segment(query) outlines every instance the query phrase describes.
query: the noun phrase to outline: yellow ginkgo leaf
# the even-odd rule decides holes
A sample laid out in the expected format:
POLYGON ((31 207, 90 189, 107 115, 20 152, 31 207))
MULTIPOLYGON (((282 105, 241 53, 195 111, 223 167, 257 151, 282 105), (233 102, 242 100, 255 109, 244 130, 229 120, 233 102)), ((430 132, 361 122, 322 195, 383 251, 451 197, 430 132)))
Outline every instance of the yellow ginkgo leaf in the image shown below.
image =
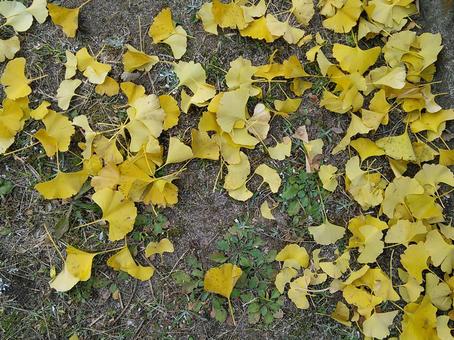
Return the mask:
POLYGON ((193 128, 191 132, 192 140, 191 146, 195 158, 215 160, 218 160, 220 153, 219 146, 214 138, 209 136, 207 132, 203 131, 199 131, 193 128))
POLYGON ((299 23, 305 26, 307 26, 314 15, 315 12, 313 0, 292 0, 292 7, 291 12, 296 18, 299 23))
POLYGON ((126 272, 131 276, 139 280, 143 281, 147 281, 153 276, 154 272, 154 268, 151 266, 142 266, 137 264, 134 260, 127 246, 124 247, 124 248, 112 256, 107 260, 107 265, 115 270, 120 271, 126 272))
POLYGON ((212 0, 212 12, 215 23, 222 28, 229 28, 243 30, 247 25, 246 21, 243 8, 234 2, 224 3, 219 0, 212 0))
POLYGON ((400 257, 402 265, 409 274, 420 284, 423 282, 422 272, 429 268, 427 262, 429 255, 427 251, 423 242, 418 242, 420 243, 410 245, 400 257))
POLYGON ((386 243, 391 243, 402 244, 406 246, 412 241, 419 235, 423 235, 427 233, 427 229, 425 225, 421 221, 413 222, 403 219, 398 221, 390 227, 386 235, 385 240, 386 243))
POLYGON ((24 32, 28 30, 31 26, 33 22, 33 18, 32 14, 28 12, 26 7, 21 2, 17 1, 2 1, 0 4, 0 14, 7 20, 1 25, 4 26, 8 25, 12 27, 16 32, 24 32))
POLYGON ((451 150, 439 149, 439 164, 442 165, 446 166, 450 166, 454 165, 454 150, 451 150))
POLYGON ((257 70, 257 67, 253 66, 250 60, 246 59, 242 57, 238 57, 238 58, 231 62, 230 63, 230 68, 227 73, 225 77, 226 83, 229 89, 232 90, 240 88, 242 86, 247 86, 252 88, 253 80, 252 78, 257 70))
POLYGON ((276 146, 267 148, 269 154, 272 159, 279 160, 284 160, 285 158, 290 156, 291 152, 292 142, 290 137, 286 136, 284 136, 282 142, 277 142, 276 146))
POLYGON ((95 88, 95 92, 100 95, 106 95, 110 97, 117 95, 119 93, 120 87, 117 81, 111 77, 107 76, 102 84, 98 84, 95 88))
POLYGON ((162 95, 160 96, 159 97, 159 102, 162 109, 164 110, 165 114, 165 118, 163 124, 163 128, 164 130, 168 130, 178 124, 180 114, 180 110, 177 102, 172 96, 168 95, 162 95))
POLYGON ((107 76, 111 69, 111 65, 101 63, 96 60, 96 58, 92 57, 88 52, 85 47, 81 49, 76 53, 77 63, 77 67, 90 82, 94 84, 103 84, 107 76))
POLYGON ((321 269, 329 276, 335 279, 339 278, 346 272, 349 267, 350 263, 350 252, 347 250, 335 260, 332 262, 320 262, 319 264, 321 269))
POLYGON ((405 203, 414 218, 419 219, 424 219, 428 220, 432 219, 443 220, 443 208, 436 202, 436 198, 431 196, 427 194, 410 194, 405 197, 405 203))
POLYGON ((210 2, 205 2, 200 8, 198 12, 197 11, 197 16, 202 22, 205 31, 216 35, 218 34, 217 27, 213 13, 212 9, 214 5, 210 2))
POLYGON ((226 263, 218 267, 211 268, 205 273, 204 280, 204 290, 213 293, 218 294, 230 300, 230 295, 238 280, 241 276, 242 272, 241 268, 234 265, 230 263, 226 263))
POLYGON ((328 191, 333 192, 335 191, 338 185, 338 181, 336 175, 338 168, 332 165, 321 165, 318 174, 321 181, 324 189, 328 191))
POLYGON ((56 25, 60 26, 65 34, 67 36, 71 38, 75 37, 78 27, 78 23, 80 7, 76 8, 68 8, 56 5, 57 4, 49 3, 47 5, 52 22, 56 25))
POLYGON ((166 39, 162 41, 164 43, 170 46, 175 59, 177 60, 181 59, 186 52, 187 48, 187 33, 182 26, 177 26, 174 33, 166 39))
POLYGON ((250 172, 250 164, 247 156, 242 152, 240 152, 240 162, 237 164, 232 164, 227 166, 228 170, 228 174, 226 175, 224 185, 224 189, 229 190, 227 191, 238 189, 245 184, 250 172))
POLYGON ((308 227, 308 231, 313 237, 316 242, 321 245, 326 245, 333 244, 344 236, 346 229, 343 227, 335 225, 326 220, 325 219, 324 223, 319 226, 315 227, 308 227))
POLYGON ((240 35, 244 37, 250 37, 254 39, 263 40, 268 43, 273 42, 280 37, 274 35, 270 32, 266 18, 263 16, 257 19, 256 19, 249 23, 247 27, 241 30, 240 31, 240 35))
POLYGON ((149 72, 152 68, 155 65, 159 62, 159 58, 156 56, 147 55, 147 54, 134 48, 134 47, 126 43, 125 48, 126 46, 127 50, 124 54, 122 59, 124 67, 125 72, 133 72, 137 70, 149 72))
POLYGON ((69 173, 58 172, 56 176, 52 180, 45 182, 39 183, 35 185, 35 189, 46 199, 65 199, 69 198, 73 196, 79 192, 82 186, 88 178, 88 171, 82 170, 77 172, 69 173))
POLYGON ((18 36, 14 36, 6 40, 0 39, 0 62, 4 62, 6 59, 10 59, 14 58, 15 54, 20 50, 20 42, 18 36))
POLYGON ((428 295, 425 295, 420 303, 411 303, 405 306, 402 323, 402 332, 399 337, 403 340, 408 340, 415 339, 415 335, 421 339, 434 339, 438 338, 436 333, 437 315, 437 308, 433 306, 428 295))
POLYGON ((23 121, 24 113, 19 104, 15 101, 5 98, 3 101, 3 108, 0 108, 0 154, 6 153, 6 151, 14 142, 16 134, 23 128, 23 121))
POLYGON ((333 55, 339 63, 340 68, 346 72, 353 73, 358 73, 362 75, 364 73, 373 65, 375 64, 379 56, 381 51, 380 47, 376 47, 366 50, 362 50, 359 46, 353 47, 336 43, 333 46, 333 55))
POLYGON ((253 194, 246 186, 246 182, 239 187, 240 188, 229 190, 228 192, 230 197, 231 197, 236 200, 244 202, 251 198, 253 195, 253 194))
POLYGON ((437 317, 437 322, 436 327, 437 331, 437 335, 440 339, 453 340, 454 338, 451 333, 451 329, 448 324, 451 318, 447 315, 442 315, 437 317))
POLYGON ((120 181, 120 172, 118 168, 115 164, 109 163, 103 167, 95 177, 93 177, 91 181, 91 185, 95 191, 99 191, 105 188, 108 188, 113 190, 119 185, 120 181))
POLYGON ((391 311, 393 312, 379 313, 375 312, 372 316, 365 320, 363 324, 363 332, 365 336, 373 338, 382 339, 386 338, 390 335, 389 329, 398 313, 398 311, 391 311))
POLYGON ((217 114, 217 122, 223 131, 230 133, 233 129, 235 125, 238 121, 244 121, 246 117, 246 105, 249 99, 250 94, 248 87, 243 86, 238 89, 224 93, 219 103, 217 114))
POLYGON ((48 110, 46 115, 41 119, 46 128, 38 130, 34 135, 42 144, 48 156, 51 157, 58 151, 64 152, 68 151, 72 135, 76 132, 68 118, 64 115, 51 110, 48 110))
POLYGON ((150 203, 162 207, 166 207, 174 205, 178 202, 178 187, 171 182, 171 180, 162 179, 158 179, 152 183, 152 185, 149 191, 144 198, 144 203, 148 204, 150 203))
POLYGON ((330 316, 335 320, 340 323, 348 327, 351 327, 350 315, 350 311, 348 307, 342 302, 338 301, 335 309, 331 314, 330 316))
POLYGON ((28 13, 29 13, 35 18, 38 23, 43 24, 45 21, 48 15, 47 2, 47 0, 33 0, 32 4, 26 9, 28 13))
POLYGON ((334 15, 323 21, 323 25, 324 27, 332 30, 337 33, 347 33, 351 31, 353 27, 357 25, 357 22, 363 10, 362 6, 362 2, 359 0, 348 0, 344 2, 342 7, 338 9, 334 15))
POLYGON ((80 281, 86 281, 90 279, 93 259, 98 253, 88 253, 77 249, 69 245, 66 250, 67 254, 63 269, 50 283, 50 287, 60 292, 64 292, 68 291, 76 285, 80 281))
POLYGON ((302 98, 289 98, 283 101, 279 100, 274 100, 274 105, 277 111, 277 114, 283 116, 283 117, 287 117, 291 114, 296 112, 299 108, 302 102, 302 98))
POLYGON ((7 97, 13 100, 23 97, 27 96, 31 93, 31 89, 29 85, 30 82, 25 75, 25 69, 26 59, 21 57, 22 58, 16 58, 8 62, 6 66, 0 79, 0 84, 6 87, 4 88, 7 97))
POLYGON ((284 262, 283 265, 284 268, 293 268, 297 270, 301 268, 307 268, 309 264, 309 256, 305 248, 300 246, 296 244, 289 244, 282 249, 276 256, 275 260, 284 262))
POLYGON ((281 270, 276 276, 275 281, 275 285, 277 289, 281 294, 284 292, 286 284, 290 282, 291 280, 297 276, 298 272, 296 269, 290 267, 286 267, 281 270))
POLYGON ((256 168, 255 173, 259 175, 263 178, 263 182, 267 183, 270 187, 271 192, 273 193, 277 193, 280 187, 282 181, 277 171, 274 169, 265 164, 261 164, 256 168))
POLYGON ((58 102, 58 106, 63 110, 67 110, 69 108, 71 99, 75 95, 75 91, 82 83, 82 81, 78 79, 74 79, 74 80, 69 79, 67 80, 63 80, 60 84, 58 89, 57 90, 57 94, 56 98, 58 102))
POLYGON ((165 117, 165 112, 160 106, 159 99, 155 94, 140 96, 130 104, 131 106, 127 111, 130 122, 125 126, 131 136, 130 150, 133 152, 139 152, 145 145, 147 152, 152 152, 154 148, 154 143, 161 133, 163 129, 163 124, 165 117))
POLYGON ((288 296, 290 300, 294 303, 297 308, 301 309, 305 309, 309 308, 309 302, 307 298, 310 281, 310 277, 306 275, 298 278, 290 282, 290 288, 288 292, 288 296))
POLYGON ((69 79, 76 75, 77 67, 77 59, 75 55, 71 52, 67 50, 68 51, 65 51, 66 58, 65 69, 65 79, 69 79))
POLYGON ((261 205, 260 208, 261 216, 266 219, 273 220, 275 220, 274 216, 273 216, 271 208, 269 206, 268 201, 264 201, 261 205))
POLYGON ((264 104, 260 103, 255 106, 253 115, 246 123, 248 131, 258 139, 263 141, 267 138, 270 127, 269 123, 271 118, 270 111, 266 108, 264 104))
POLYGON ((380 156, 385 154, 385 152, 382 148, 378 147, 376 143, 367 138, 358 138, 356 139, 351 141, 350 144, 358 153, 360 157, 362 162, 368 158, 371 157, 376 156, 380 156))
POLYGON ((405 87, 406 81, 406 70, 404 66, 398 66, 391 68, 386 66, 382 66, 373 70, 369 73, 368 77, 373 85, 377 87, 387 86, 396 89, 401 89, 405 87))
POLYGON ((170 164, 179 163, 186 161, 193 158, 194 156, 191 148, 183 143, 176 137, 170 137, 169 146, 167 157, 166 164, 170 164))
POLYGON ((151 242, 146 246, 145 253, 145 257, 149 257, 156 254, 160 254, 162 256, 164 252, 173 253, 174 251, 174 247, 170 240, 166 238, 165 238, 163 239, 162 239, 158 242, 151 242))
POLYGON ((149 30, 148 35, 152 38, 154 43, 159 43, 171 36, 175 31, 175 25, 172 18, 171 8, 164 8, 153 20, 153 22, 149 30))
POLYGON ((137 209, 134 203, 128 199, 125 199, 122 193, 109 188, 105 188, 94 193, 92 197, 93 201, 100 207, 103 213, 102 220, 109 222, 109 241, 115 241, 123 239, 129 232, 133 230, 134 225, 137 214, 137 209))
POLYGON ((407 132, 404 132, 402 135, 389 137, 385 137, 378 140, 374 143, 380 148, 383 149, 386 155, 397 160, 415 161, 416 157, 411 141, 407 132))

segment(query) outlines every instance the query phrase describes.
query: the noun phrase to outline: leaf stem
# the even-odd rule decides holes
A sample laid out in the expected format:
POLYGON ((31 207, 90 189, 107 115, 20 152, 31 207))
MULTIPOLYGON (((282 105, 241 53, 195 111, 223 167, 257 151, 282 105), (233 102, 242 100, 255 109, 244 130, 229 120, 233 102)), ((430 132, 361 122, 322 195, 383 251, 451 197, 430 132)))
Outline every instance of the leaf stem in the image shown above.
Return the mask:
POLYGON ((16 150, 11 151, 2 155, 4 157, 17 153, 32 147, 40 143, 38 142, 36 142, 32 144, 21 148, 16 150))
POLYGON ((102 219, 100 219, 87 223, 83 224, 76 227, 73 229, 77 229, 92 225, 98 223, 102 221, 102 219))
POLYGON ((228 302, 230 314, 232 318, 234 326, 236 326, 236 321, 234 315, 233 306, 232 306, 230 298, 228 298, 228 302))

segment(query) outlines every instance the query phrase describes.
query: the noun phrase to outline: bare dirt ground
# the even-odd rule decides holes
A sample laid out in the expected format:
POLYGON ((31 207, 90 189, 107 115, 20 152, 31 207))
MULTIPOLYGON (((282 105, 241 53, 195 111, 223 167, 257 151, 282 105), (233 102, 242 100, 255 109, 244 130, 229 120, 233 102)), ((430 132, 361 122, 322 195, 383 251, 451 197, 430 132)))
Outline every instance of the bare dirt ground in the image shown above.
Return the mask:
MULTIPOLYGON (((228 319, 222 323, 216 320, 210 298, 202 292, 197 270, 205 271, 215 264, 209 256, 218 250, 216 243, 226 237, 232 240, 231 226, 251 226, 253 231, 247 235, 245 243, 259 238, 263 241, 260 247, 264 253, 280 249, 287 241, 301 241, 305 234, 294 225, 284 209, 279 210, 276 222, 264 222, 257 209, 267 194, 262 188, 248 203, 236 203, 215 183, 220 164, 194 160, 177 184, 180 190, 179 202, 174 208, 162 210, 156 218, 149 207, 141 207, 140 219, 130 242, 134 249, 142 250, 149 240, 166 234, 174 243, 176 252, 155 262, 157 272, 151 281, 143 283, 113 271, 105 266, 106 256, 96 257, 92 280, 79 284, 70 293, 58 294, 48 286, 51 265, 60 268, 61 263, 45 231, 45 225, 54 236, 61 250, 68 244, 75 244, 84 249, 108 244, 99 227, 75 231, 73 227, 94 219, 99 212, 88 198, 80 198, 74 203, 42 200, 33 189, 34 183, 50 178, 54 166, 38 147, 0 159, 0 178, 13 184, 13 190, 0 198, 0 338, 5 339, 64 339, 76 333, 82 339, 210 339, 214 338, 229 339, 303 339, 317 337, 321 339, 356 339, 362 337, 357 330, 345 327, 328 318, 339 296, 321 295, 313 298, 311 309, 302 311, 286 300, 271 324, 252 323, 248 319, 248 306, 239 299, 234 299, 237 327, 228 319), (195 287, 190 293, 175 280, 174 272, 190 272, 195 287), (56 225, 69 212, 70 220, 69 230, 61 237, 55 237, 56 225)), ((217 37, 206 33, 194 16, 203 0, 94 0, 81 11, 77 39, 68 39, 48 20, 44 25, 36 25, 23 36, 20 56, 27 57, 28 71, 34 77, 44 74, 48 76, 33 84, 32 106, 45 99, 52 100, 64 74, 64 52, 68 49, 73 52, 85 46, 96 54, 102 49, 101 60, 113 65, 113 74, 117 79, 122 71, 121 59, 125 42, 138 47, 142 35, 146 52, 171 61, 169 48, 152 44, 146 33, 153 17, 164 7, 170 7, 176 21, 184 27, 191 37, 184 60, 193 60, 204 65, 209 77, 208 82, 222 89, 224 73, 230 62, 240 56, 251 60, 256 65, 265 63, 276 48, 281 59, 296 53, 302 61, 308 47, 299 48, 282 43, 267 44, 238 36, 238 32, 224 31, 217 37)), ((327 146, 325 160, 335 163, 345 163, 346 153, 331 159, 330 152, 340 139, 347 123, 345 118, 320 109, 314 95, 319 97, 323 84, 319 84, 306 94, 299 112, 287 122, 276 123, 270 133, 278 139, 293 132, 298 125, 307 124, 312 138, 323 137, 327 146)), ((424 31, 442 32, 446 48, 438 65, 443 83, 437 88, 438 92, 450 92, 438 101, 446 107, 454 104, 454 62, 452 58, 454 47, 454 12, 441 6, 441 1, 421 1, 422 16, 416 20, 424 31)), ((92 85, 85 84, 81 91, 84 98, 77 98, 71 116, 85 114, 94 122, 109 119, 115 123, 119 118, 111 115, 115 100, 95 97, 92 85)), ((135 81, 145 86, 148 93, 164 94, 173 88, 177 81, 169 66, 163 65, 135 81)), ((358 207, 349 204, 343 193, 324 202, 333 222, 343 223, 359 212, 358 207)), ((304 169, 304 155, 297 145, 290 161, 269 163, 287 177, 304 169)), ((183 115, 179 126, 168 133, 189 139, 188 128, 196 126, 201 111, 193 110, 189 115, 183 115)), ((308 31, 312 33, 319 32, 332 42, 345 41, 346 37, 334 35, 321 28, 320 18, 317 12, 308 31)), ((30 144, 31 136, 23 132, 11 150, 30 144)), ((277 12, 290 1, 271 1, 270 8, 277 12)), ((251 153, 251 163, 255 165, 262 161, 262 153, 251 153)), ((75 7, 82 1, 60 1, 63 6, 75 7)), ((61 162, 69 169, 73 164, 69 156, 61 162)), ((24 129, 31 134, 37 129, 32 123, 24 129)), ((145 265, 148 260, 139 256, 138 260, 145 265)), ((283 97, 277 88, 277 97, 283 97)), ((233 256, 235 249, 227 250, 233 256)))

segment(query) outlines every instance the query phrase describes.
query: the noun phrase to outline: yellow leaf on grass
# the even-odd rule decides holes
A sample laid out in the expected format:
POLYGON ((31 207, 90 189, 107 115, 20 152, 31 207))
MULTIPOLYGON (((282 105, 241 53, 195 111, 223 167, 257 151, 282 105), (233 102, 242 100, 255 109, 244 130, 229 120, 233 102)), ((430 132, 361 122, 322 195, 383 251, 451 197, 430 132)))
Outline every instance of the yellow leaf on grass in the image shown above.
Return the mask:
POLYGON ((436 315, 438 309, 431 304, 430 299, 426 294, 420 303, 411 303, 405 306, 402 323, 402 332, 400 335, 400 339, 404 340, 427 339, 437 339, 436 326, 437 322, 436 315))
POLYGON ((346 229, 343 227, 335 225, 331 223, 327 220, 325 220, 324 223, 319 226, 313 227, 308 227, 308 232, 312 235, 314 239, 317 244, 324 245, 329 245, 334 243, 343 237, 345 233, 346 229))
POLYGON ((28 12, 26 7, 22 3, 18 1, 2 1, 0 4, 0 13, 6 21, 2 22, 2 26, 6 25, 10 26, 17 32, 23 32, 28 30, 31 26, 33 22, 33 16, 28 12))
POLYGON ((270 187, 271 192, 273 193, 277 193, 280 187, 281 183, 281 179, 277 171, 274 169, 265 164, 261 164, 256 168, 255 173, 259 175, 263 178, 263 182, 267 183, 270 187))
POLYGON ((174 33, 169 37, 162 42, 170 46, 175 59, 181 59, 186 52, 187 48, 187 33, 182 26, 177 26, 174 33))
POLYGON ((117 81, 111 77, 107 76, 105 79, 105 81, 101 84, 96 85, 95 90, 96 93, 100 95, 106 95, 110 97, 117 95, 119 93, 120 87, 117 81))
POLYGON ((85 47, 81 49, 76 53, 77 63, 77 67, 90 82, 94 84, 103 84, 107 76, 111 69, 111 65, 101 63, 96 60, 96 58, 91 56, 85 47))
POLYGON ((310 283, 310 277, 305 275, 294 280, 290 284, 290 288, 288 292, 288 296, 290 300, 294 303, 297 308, 301 309, 305 309, 309 308, 309 302, 307 298, 308 291, 308 287, 310 283))
POLYGON ((174 33, 175 29, 175 25, 172 18, 171 8, 164 8, 153 20, 153 22, 149 30, 148 35, 152 38, 154 43, 158 43, 161 42, 169 37, 174 33))
POLYGON ((57 90, 57 94, 56 98, 58 102, 58 106, 63 110, 67 110, 69 108, 70 102, 72 98, 75 94, 75 90, 82 84, 82 81, 78 79, 73 79, 75 80, 63 80, 60 84, 58 89, 57 90))
POLYGON ((22 58, 16 58, 8 62, 6 66, 0 79, 0 83, 5 87, 4 91, 5 91, 7 98, 14 100, 23 97, 27 96, 31 93, 31 89, 29 85, 30 82, 25 75, 25 69, 26 59, 21 57, 22 58))
POLYGON ((347 0, 341 8, 338 8, 335 14, 322 22, 324 27, 332 30, 337 33, 347 33, 351 31, 353 27, 357 25, 357 22, 363 10, 362 7, 362 2, 359 0, 347 0))
POLYGON ((3 101, 3 108, 0 108, 0 154, 6 153, 6 151, 14 142, 16 134, 23 128, 23 123, 24 113, 19 104, 15 101, 5 98, 3 101))
POLYGON ((241 276, 242 272, 241 268, 234 265, 230 263, 226 263, 218 267, 212 268, 208 270, 205 274, 204 279, 204 290, 213 293, 218 294, 230 300, 230 295, 238 280, 241 276))
POLYGON ((147 55, 147 54, 134 48, 132 45, 126 44, 127 51, 124 53, 122 61, 123 63, 125 72, 133 72, 137 70, 149 72, 152 68, 155 65, 159 62, 159 58, 156 56, 147 55))
POLYGON ((197 17, 201 20, 205 31, 216 35, 218 34, 217 27, 213 13, 212 8, 213 10, 213 5, 211 2, 207 2, 202 5, 197 13, 197 17))
POLYGON ((139 280, 143 281, 147 281, 153 276, 154 272, 154 268, 151 266, 147 266, 145 267, 137 264, 134 260, 127 246, 124 247, 124 248, 112 256, 107 260, 107 265, 115 270, 120 271, 126 272, 131 276, 139 280))
POLYGON ((194 156, 191 148, 183 143, 176 137, 170 137, 169 146, 167 157, 166 164, 170 164, 179 163, 186 161, 193 158, 194 156))
POLYGON ((103 213, 102 219, 109 222, 109 241, 115 241, 123 239, 129 232, 133 230, 134 225, 137 214, 137 210, 133 202, 128 199, 125 199, 122 193, 109 188, 105 188, 94 193, 92 197, 93 201, 100 207, 103 213))
POLYGON ((4 62, 6 59, 10 59, 14 58, 15 54, 20 50, 20 42, 18 36, 14 36, 6 40, 0 39, 0 62, 4 62))
POLYGON ((60 26, 65 34, 67 36, 71 38, 75 37, 78 26, 78 19, 79 15, 80 7, 76 8, 68 8, 56 5, 52 3, 48 3, 47 5, 52 22, 56 25, 60 26))
POLYGON ((271 118, 270 111, 266 108, 264 104, 260 103, 255 106, 253 116, 246 122, 247 130, 258 139, 262 141, 267 138, 270 127, 269 122, 271 118))
POLYGON ((243 29, 248 25, 245 21, 244 12, 241 6, 240 6, 234 2, 232 2, 225 4, 218 0, 212 0, 212 11, 215 23, 222 28, 243 29))
POLYGON ((145 253, 145 257, 149 257, 156 254, 160 254, 162 256, 164 252, 173 253, 174 251, 174 247, 170 240, 166 238, 165 238, 163 239, 162 239, 158 242, 151 242, 146 246, 145 253))
POLYGON ((386 243, 391 243, 402 244, 406 246, 418 236, 423 235, 427 233, 427 229, 425 225, 421 221, 411 222, 408 220, 398 220, 397 223, 393 224, 389 229, 386 235, 385 240, 386 243))
POLYGON ((439 149, 439 155, 440 153, 439 160, 439 164, 442 165, 446 166, 450 166, 454 165, 454 150, 451 150, 439 149))
POLYGON ((248 87, 243 86, 238 89, 224 93, 219 103, 216 120, 219 125, 223 131, 230 133, 233 129, 235 125, 238 121, 244 121, 246 117, 246 105, 249 99, 250 94, 248 87))
POLYGON ((332 262, 320 262, 319 265, 322 270, 329 276, 335 279, 339 278, 346 272, 349 267, 350 261, 350 252, 347 250, 335 260, 332 262))
POLYGON ((159 102, 162 109, 164 110, 165 114, 165 118, 163 124, 163 128, 165 131, 177 125, 179 120, 180 112, 177 101, 171 96, 169 95, 163 95, 159 96, 159 102))
POLYGON ((27 8, 27 12, 33 15, 33 16, 36 20, 38 23, 43 24, 45 21, 48 15, 47 2, 47 0, 33 0, 32 4, 27 8))
POLYGON ((72 135, 76 132, 68 118, 64 115, 51 110, 48 110, 46 115, 41 119, 47 129, 39 129, 34 135, 41 143, 45 149, 47 156, 52 157, 58 151, 64 152, 68 151, 72 135))
POLYGON ((144 204, 149 204, 150 203, 162 207, 166 207, 174 205, 178 202, 178 187, 173 184, 171 180, 162 179, 158 179, 152 183, 151 188, 144 198, 144 204))
POLYGON ((305 248, 300 246, 296 244, 290 244, 286 246, 276 255, 275 260, 278 261, 284 262, 283 265, 284 268, 293 268, 297 270, 301 268, 307 268, 309 264, 309 256, 305 248))
POLYGON ((302 102, 302 98, 289 98, 283 101, 279 100, 274 100, 274 105, 277 111, 276 114, 280 115, 284 117, 288 117, 291 114, 296 112, 299 108, 302 102))
POLYGON ((314 15, 315 11, 314 8, 314 4, 313 0, 292 0, 292 7, 291 12, 296 18, 299 23, 305 26, 307 26, 314 15))
POLYGON ((373 338, 382 339, 386 338, 390 335, 389 329, 398 313, 398 311, 391 311, 393 312, 379 313, 375 312, 372 316, 365 320, 363 324, 363 332, 365 336, 373 338))
POLYGON ((63 269, 50 283, 50 287, 60 292, 64 292, 68 291, 76 285, 80 281, 86 281, 90 279, 93 259, 98 253, 88 253, 77 249, 69 245, 66 250, 67 254, 63 269))
POLYGON ((191 145, 194 156, 194 158, 208 159, 213 160, 218 160, 220 151, 219 146, 214 138, 209 136, 207 132, 192 129, 191 135, 192 137, 192 141, 191 145))
POLYGON ((350 73, 358 73, 362 75, 364 73, 373 65, 375 64, 379 56, 381 51, 381 47, 376 47, 366 50, 362 50, 359 46, 353 47, 336 43, 333 46, 333 57, 338 61, 341 68, 343 70, 350 73))
POLYGON ((290 282, 291 280, 297 276, 298 272, 296 269, 290 267, 286 267, 281 270, 276 276, 275 281, 275 285, 277 289, 281 294, 284 292, 286 284, 290 282))
POLYGON ((59 171, 55 177, 51 180, 44 182, 36 184, 34 188, 46 199, 65 199, 69 198, 73 196, 79 192, 82 186, 88 178, 88 172, 85 170, 81 170, 81 171, 69 173, 64 173, 59 171))
POLYGON ((405 202, 412 215, 413 216, 418 219, 443 219, 443 208, 436 202, 436 198, 431 196, 427 194, 410 194, 405 197, 405 202))
POLYGON ((65 68, 65 79, 69 79, 76 75, 77 67, 77 58, 73 53, 66 49, 65 53, 66 57, 65 68))
POLYGON ((340 323, 348 327, 351 327, 350 316, 350 311, 348 307, 343 302, 339 301, 338 301, 335 309, 331 314, 330 316, 335 320, 340 323))
POLYGON ((425 269, 429 269, 427 262, 429 255, 427 251, 423 242, 418 242, 420 243, 410 245, 400 257, 402 265, 409 274, 420 284, 423 282, 422 273, 425 269))
POLYGON ((362 162, 368 158, 371 157, 376 156, 380 156, 385 154, 385 152, 382 148, 378 147, 376 143, 367 138, 357 138, 359 139, 351 140, 350 144, 358 153, 360 157, 362 162))
POLYGON ((269 154, 272 159, 279 160, 284 160, 285 158, 290 156, 291 152, 292 142, 290 137, 286 136, 284 136, 282 142, 277 142, 276 146, 267 148, 269 154))
POLYGON ((273 215, 270 207, 269 206, 268 201, 264 201, 261 205, 260 207, 260 211, 263 218, 271 220, 275 220, 275 219, 273 215))
POLYGON ((237 164, 231 164, 227 166, 228 170, 228 173, 225 178, 224 187, 227 191, 238 189, 244 185, 250 172, 250 164, 247 156, 242 152, 240 152, 240 162, 237 164))
POLYGON ((319 170, 318 175, 322 183, 324 189, 331 192, 334 192, 338 185, 338 182, 336 174, 338 168, 332 165, 322 165, 319 170))
POLYGON ((389 137, 385 137, 378 140, 374 143, 380 148, 383 149, 386 155, 397 160, 415 161, 416 157, 411 141, 407 132, 404 132, 402 135, 389 137))

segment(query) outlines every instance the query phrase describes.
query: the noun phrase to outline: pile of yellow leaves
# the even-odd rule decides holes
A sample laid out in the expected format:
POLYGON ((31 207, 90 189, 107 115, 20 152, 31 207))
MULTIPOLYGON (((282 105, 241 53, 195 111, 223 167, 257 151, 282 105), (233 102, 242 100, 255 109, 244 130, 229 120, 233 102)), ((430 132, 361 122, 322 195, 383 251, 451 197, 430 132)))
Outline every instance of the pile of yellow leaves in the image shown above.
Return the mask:
MULTIPOLYGON (((413 0, 320 0, 318 4, 324 27, 339 33, 347 33, 358 27, 356 46, 335 43, 330 48, 319 33, 306 55, 307 61, 316 64, 328 82, 319 105, 336 114, 348 116, 350 123, 343 138, 333 150, 333 155, 346 150, 357 153, 346 161, 344 175, 339 173, 340 165, 320 164, 324 145, 323 139, 310 139, 304 126, 272 145, 265 145, 272 121, 295 114, 302 103, 302 95, 312 85, 301 61, 294 55, 279 63, 273 53, 266 65, 256 65, 242 56, 232 61, 225 77, 227 87, 222 90, 207 82, 207 75, 202 65, 193 61, 179 61, 186 52, 188 35, 183 27, 174 22, 170 8, 163 9, 153 20, 148 33, 153 42, 170 45, 175 61, 171 64, 179 82, 181 102, 169 94, 159 96, 147 93, 144 87, 131 82, 119 82, 110 76, 111 66, 86 48, 66 52, 65 76, 57 89, 55 105, 63 111, 57 113, 46 100, 32 109, 29 104, 32 80, 27 75, 25 58, 14 56, 21 50, 17 35, 0 42, 0 62, 8 60, 0 79, 6 95, 0 109, 0 154, 5 154, 28 119, 42 122, 42 127, 33 135, 48 157, 57 159, 57 170, 52 179, 38 184, 34 188, 46 199, 68 199, 76 195, 88 180, 93 190, 92 199, 101 209, 103 215, 89 225, 101 222, 107 226, 109 241, 125 241, 119 249, 88 253, 68 245, 63 269, 51 282, 51 287, 63 292, 90 278, 95 255, 116 251, 107 261, 107 265, 143 281, 152 278, 154 267, 137 264, 127 245, 127 235, 134 229, 138 203, 166 208, 178 203, 178 188, 175 183, 192 159, 219 161, 223 187, 234 200, 245 201, 254 196, 247 183, 257 174, 273 194, 279 192, 282 177, 265 162, 252 169, 247 152, 262 144, 268 157, 279 162, 291 156, 292 138, 302 142, 307 172, 318 172, 323 188, 331 192, 338 190, 341 176, 347 192, 365 213, 350 219, 347 226, 334 225, 327 218, 321 225, 308 227, 309 234, 321 248, 313 250, 310 257, 305 248, 295 244, 286 245, 275 258, 282 264, 274 283, 281 294, 285 292, 297 308, 310 308, 309 295, 322 291, 341 292, 345 303, 339 301, 331 317, 346 325, 358 324, 366 337, 383 339, 389 336, 389 329, 399 312, 396 302, 404 301, 401 339, 452 339, 448 323, 452 318, 454 302, 454 233, 450 221, 444 217, 442 199, 454 185, 454 176, 449 167, 454 165, 454 152, 442 141, 447 122, 454 119, 454 109, 444 109, 437 104, 431 88, 442 43, 440 34, 418 33, 404 29, 417 8, 413 0), (71 120, 65 111, 70 110, 78 88, 85 83, 92 83, 98 96, 123 95, 127 118, 109 130, 92 129, 97 123, 82 114, 71 120), (163 133, 178 125, 181 112, 188 113, 193 106, 203 109, 196 128, 190 131, 190 136, 169 136, 168 143, 163 143, 163 133), (69 152, 72 136, 82 132, 85 142, 78 143, 81 159, 79 171, 65 172, 58 165, 59 153, 69 152), (262 103, 263 91, 259 84, 276 81, 288 83, 293 96, 269 105, 262 103), (400 247, 398 275, 401 284, 392 281, 396 273, 387 273, 376 263, 386 254, 385 248, 400 247), (386 45, 363 49, 361 41, 379 34, 386 36, 386 45), (335 244, 347 238, 347 249, 329 254, 335 244), (374 162, 389 164, 390 174, 379 172, 374 162), (396 121, 398 133, 384 136, 388 126, 396 121), (330 284, 323 288, 316 288, 329 280, 330 284), (258 104, 250 108, 252 99, 258 104)), ((253 3, 241 0, 226 3, 214 0, 200 7, 198 15, 207 33, 219 34, 218 29, 237 29, 242 36, 272 42, 280 38, 299 47, 313 40, 299 27, 308 25, 315 12, 313 0, 292 0, 285 22, 270 13, 264 0, 253 3)), ((68 37, 76 36, 79 11, 87 2, 74 10, 48 3, 44 0, 34 0, 29 8, 16 1, 0 1, 0 14, 16 32, 25 32, 36 21, 42 24, 49 15, 68 37)), ((206 272, 204 285, 206 290, 227 297, 233 319, 230 295, 243 271, 232 263, 206 272)), ((160 59, 126 44, 122 62, 126 73, 151 71, 160 59)), ((149 244, 144 251, 147 257, 174 251, 172 243, 164 239, 149 244)), ((263 218, 274 219, 270 204, 265 200, 260 208, 263 218)))

